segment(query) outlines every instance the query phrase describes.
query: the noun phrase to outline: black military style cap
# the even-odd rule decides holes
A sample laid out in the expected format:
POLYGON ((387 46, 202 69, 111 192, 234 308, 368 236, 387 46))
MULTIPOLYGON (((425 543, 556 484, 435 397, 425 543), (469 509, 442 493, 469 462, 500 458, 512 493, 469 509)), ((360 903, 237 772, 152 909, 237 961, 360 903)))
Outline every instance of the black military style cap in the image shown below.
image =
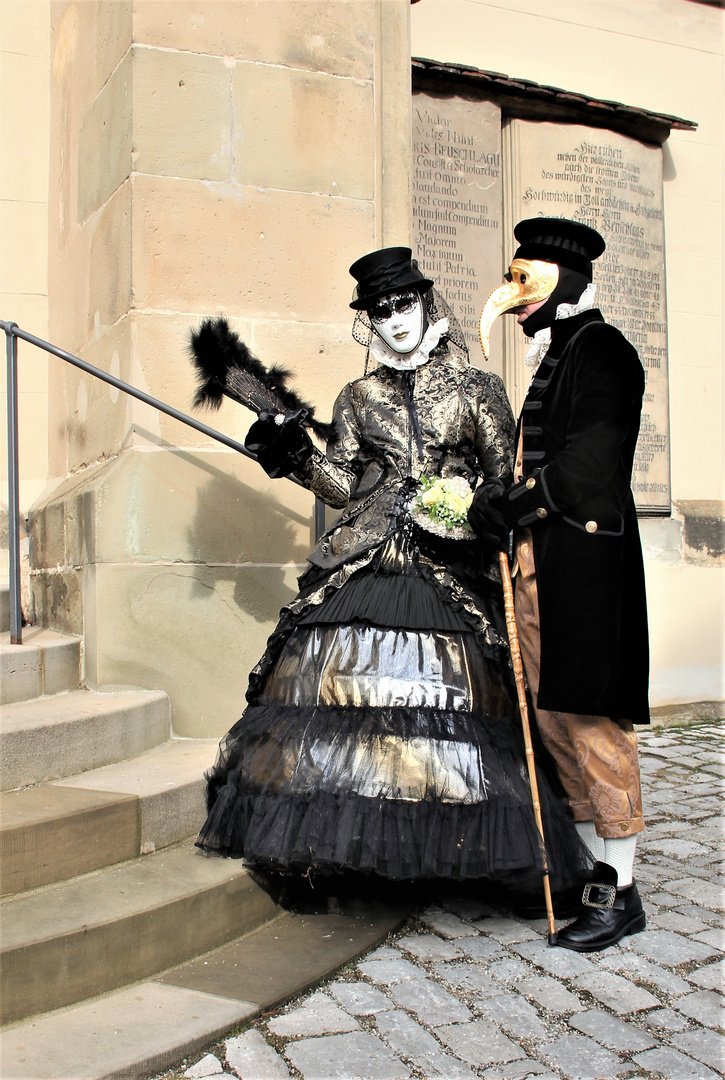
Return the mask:
POLYGON ((513 258, 553 262, 587 276, 591 281, 592 273, 592 261, 602 254, 606 246, 604 239, 595 229, 583 223, 564 218, 535 217, 520 221, 514 228, 514 235, 520 245, 513 258))

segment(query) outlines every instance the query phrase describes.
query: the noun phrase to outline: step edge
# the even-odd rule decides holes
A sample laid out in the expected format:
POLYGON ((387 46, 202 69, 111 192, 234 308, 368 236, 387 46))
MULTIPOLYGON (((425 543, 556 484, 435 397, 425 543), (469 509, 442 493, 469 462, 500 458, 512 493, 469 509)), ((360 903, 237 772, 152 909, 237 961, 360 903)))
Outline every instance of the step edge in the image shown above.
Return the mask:
MULTIPOLYGON (((73 927, 6 947, 0 944, 0 958, 8 958, 14 953, 30 948, 48 948, 53 942, 76 939, 80 940, 93 933, 102 933, 108 928, 129 920, 150 916, 174 905, 187 902, 191 899, 204 897, 241 879, 239 878, 217 880, 200 888, 196 888, 169 896, 158 902, 152 902, 146 906, 134 907, 116 917, 103 918, 94 923, 80 923, 73 927)), ((54 885, 40 887, 37 892, 54 888, 54 885)), ((84 877, 101 872, 109 867, 96 871, 92 871, 84 877)), ((30 894, 15 894, 23 897, 30 894)), ((220 942, 218 948, 227 942, 220 942)), ((152 856, 141 856, 146 859, 152 856)))
MULTIPOLYGON (((29 897, 44 889, 57 888, 69 882, 137 859, 142 854, 141 823, 141 811, 138 797, 129 793, 95 792, 109 798, 59 817, 0 828, 4 861, 14 859, 17 867, 13 869, 13 877, 26 881, 33 878, 32 867, 29 871, 23 864, 22 848, 9 850, 16 837, 23 844, 23 831, 48 828, 51 822, 63 823, 67 829, 91 833, 94 826, 109 829, 109 815, 113 818, 111 839, 114 844, 99 852, 92 849, 83 857, 74 852, 64 860, 69 869, 66 874, 63 870, 64 862, 58 857, 48 858, 41 868, 54 876, 45 881, 37 881, 22 888, 6 891, 5 886, 10 872, 4 869, 0 883, 0 911, 5 903, 29 897)), ((33 853, 47 854, 48 843, 44 852, 42 843, 34 845, 33 853)))
POLYGON ((63 787, 101 797, 106 796, 106 799, 100 798, 98 804, 75 808, 65 813, 57 813, 52 816, 40 817, 32 821, 6 822, 0 814, 0 835, 12 833, 16 831, 44 825, 91 813, 98 809, 103 809, 133 800, 138 801, 139 797, 133 792, 121 792, 110 789, 104 790, 93 788, 75 788, 70 785, 65 785, 61 782, 51 781, 51 782, 8 791, 0 792, 0 811, 5 800, 12 796, 21 796, 26 793, 35 792, 45 787, 52 788, 63 787))
MULTIPOLYGON (((66 1071, 54 1074, 65 1080, 139 1080, 156 1076, 174 1066, 176 1062, 200 1051, 211 1042, 216 1041, 230 1031, 246 1025, 260 1013, 254 1004, 242 1000, 218 996, 198 991, 188 991, 189 996, 200 1001, 216 1002, 229 1007, 234 1019, 230 1016, 223 1022, 210 1023, 204 1030, 190 1036, 186 1036, 162 1050, 152 1050, 136 1060, 112 1069, 95 1068, 82 1074, 74 1067, 72 1074, 66 1071)), ((137 992, 146 987, 158 986, 154 979, 144 979, 84 1000, 2 1026, 0 1032, 8 1036, 27 1025, 29 1031, 46 1017, 59 1017, 72 1011, 94 1006, 103 1001, 128 992, 137 992)), ((168 988, 182 995, 188 992, 176 987, 168 988)), ((13 1074, 7 1072, 4 1067, 3 1074, 9 1080, 13 1080, 13 1074)), ((165 1029, 163 1023, 159 1023, 158 1031, 165 1029)), ((12 1067, 11 1062, 3 1061, 3 1065, 12 1067)), ((209 1016, 209 1010, 203 1014, 209 1016)), ((89 1024, 93 1022, 89 1016, 89 1024)))
MULTIPOLYGON (((123 789, 115 787, 102 788, 96 785, 82 783, 83 778, 89 778, 106 770, 119 769, 125 765, 129 765, 135 762, 142 762, 154 755, 158 758, 164 757, 164 763, 173 766, 176 752, 182 759, 188 750, 190 742, 203 743, 198 749, 212 749, 212 745, 218 747, 218 740, 204 739, 193 740, 176 738, 172 735, 169 739, 129 758, 48 782, 50 786, 74 788, 81 790, 118 792, 123 789)), ((142 799, 155 796, 193 783, 197 780, 204 781, 204 772, 192 776, 191 769, 189 776, 180 779, 170 787, 162 788, 138 796, 142 799)), ((156 762, 150 761, 148 767, 151 773, 156 767, 156 762)), ((135 791, 129 791, 130 794, 140 794, 135 791)), ((208 767, 212 765, 214 761, 210 761, 208 767)))
MULTIPOLYGON (((28 902, 46 895, 59 894, 64 888, 73 885, 87 886, 92 891, 92 879, 115 874, 120 878, 125 875, 132 879, 137 873, 136 868, 150 861, 156 862, 187 848, 193 858, 208 858, 194 852, 195 834, 192 835, 162 849, 114 864, 98 868, 64 881, 47 884, 25 892, 13 894, 0 899, 0 911, 7 921, 8 909, 13 902, 28 902)), ((231 883, 250 875, 249 870, 243 866, 241 859, 214 859, 215 862, 238 865, 240 870, 218 878, 197 888, 193 888, 170 894, 160 903, 145 905, 127 909, 119 918, 129 918, 160 909, 168 905, 231 883)), ((84 922, 79 918, 77 924, 30 939, 26 942, 12 945, 12 950, 54 941, 60 937, 69 937, 83 931, 84 926, 88 932, 120 920, 104 918, 95 923, 84 922)), ((9 955, 10 949, 6 948, 7 926, 6 921, 5 933, 0 941, 0 956, 9 955)), ((120 880, 119 886, 126 884, 120 880)), ((174 876, 174 884, 178 881, 174 876)))
MULTIPOLYGON (((87 687, 79 686, 50 694, 42 694, 35 697, 9 703, 3 705, 4 720, 7 724, 8 712, 22 712, 24 707, 28 707, 25 711, 30 711, 30 706, 61 699, 66 700, 72 696, 76 696, 80 699, 88 700, 88 695, 92 695, 95 700, 124 695, 128 695, 128 699, 137 698, 140 704, 157 702, 161 703, 168 702, 170 711, 170 699, 165 690, 138 690, 99 692, 87 687)), ((94 715, 90 710, 83 718, 94 715)), ((26 730, 21 728, 15 728, 10 730, 26 730)), ((109 716, 113 710, 108 710, 109 716)))
MULTIPOLYGON (((145 1055, 131 1066, 72 1078, 75 1080, 149 1080, 163 1072, 179 1066, 183 1060, 236 1031, 245 1029, 252 1020, 271 1009, 280 1007, 288 1001, 329 980, 345 966, 378 946, 391 933, 398 929, 409 916, 412 909, 396 912, 389 927, 362 949, 354 949, 332 968, 327 965, 301 988, 291 985, 271 999, 259 1003, 193 989, 195 994, 204 994, 211 999, 222 1000, 249 1007, 248 1013, 233 1023, 222 1027, 210 1026, 204 1035, 181 1040, 173 1047, 156 1056, 145 1055)), ((117 993, 143 986, 158 984, 158 980, 182 967, 186 961, 148 977, 76 1003, 7 1024, 0 1030, 9 1032, 25 1024, 31 1026, 43 1017, 61 1014, 71 1009, 79 1009, 117 993)), ((271 930, 277 921, 294 918, 293 913, 282 911, 279 915, 216 948, 199 954, 194 960, 200 960, 225 948, 233 947, 251 936, 271 930)), ((187 989, 172 983, 161 983, 179 989, 187 989)), ((61 1080, 71 1080, 66 1076, 61 1080)))
MULTIPOLYGON (((82 996, 75 1001, 67 999, 80 990, 96 990, 90 996, 98 996, 125 988, 136 981, 154 981, 157 976, 167 970, 194 959, 197 954, 191 951, 170 965, 161 948, 157 954, 145 957, 140 954, 129 959, 138 977, 127 979, 123 968, 103 966, 87 968, 88 976, 76 982, 76 990, 63 977, 43 981, 43 995, 46 1000, 65 998, 64 1005, 69 1006, 89 999, 82 996)), ((182 910, 191 903, 203 906, 205 898, 219 892, 221 896, 229 885, 229 881, 218 881, 207 887, 173 897, 165 903, 134 910, 122 919, 107 919, 93 927, 84 928, 83 923, 69 933, 58 933, 56 951, 63 955, 77 952, 76 942, 86 942, 92 954, 102 944, 104 935, 117 931, 120 941, 129 930, 138 932, 146 920, 153 920, 156 914, 166 912, 172 915, 174 907, 182 910)), ((209 938, 215 942, 213 948, 219 948, 235 938, 227 936, 246 925, 246 932, 256 930, 274 916, 276 906, 272 898, 266 895, 249 897, 249 902, 236 904, 237 919, 233 921, 218 917, 209 938)), ((15 979, 11 981, 10 972, 6 970, 3 986, 3 1015, 7 1017, 28 1007, 29 1002, 23 1003, 23 996, 15 993, 15 979)), ((48 952, 50 941, 46 939, 15 948, 12 953, 20 956, 29 949, 36 953, 48 952)), ((29 1020, 44 1013, 17 1015, 18 1020, 29 1020)), ((11 960, 10 950, 3 950, 11 960)), ((247 889, 255 884, 250 880, 247 889)), ((35 994, 31 1000, 38 1001, 35 994)))
POLYGON ((115 870, 119 871, 123 868, 160 856, 166 855, 174 849, 193 845, 194 836, 188 836, 158 852, 146 854, 140 854, 131 859, 107 866, 88 871, 65 881, 46 885, 9 897, 5 897, 0 900, 0 910, 12 900, 22 897, 26 898, 39 893, 53 890, 68 885, 70 881, 80 882, 105 873, 115 870))

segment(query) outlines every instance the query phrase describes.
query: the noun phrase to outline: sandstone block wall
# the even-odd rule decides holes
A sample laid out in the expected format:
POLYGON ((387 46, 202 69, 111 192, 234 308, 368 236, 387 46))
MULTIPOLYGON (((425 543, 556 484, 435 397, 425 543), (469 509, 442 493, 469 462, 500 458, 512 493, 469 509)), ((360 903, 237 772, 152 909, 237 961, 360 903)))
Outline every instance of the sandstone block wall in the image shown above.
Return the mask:
MULTIPOLYGON (((184 411, 190 410, 195 384, 187 353, 188 331, 203 316, 224 313, 261 360, 293 368, 301 391, 327 416, 343 383, 363 372, 364 352, 351 338, 349 263, 377 245, 408 242, 410 151, 408 0, 176 2, 64 2, 52 3, 52 117, 50 221, 50 337, 62 346, 184 411)), ((95 685, 139 685, 164 688, 171 694, 176 730, 182 734, 221 734, 241 711, 246 680, 312 546, 312 496, 284 480, 274 485, 251 463, 73 368, 53 373, 51 396, 51 465, 61 484, 32 513, 35 613, 40 621, 85 634, 88 681, 95 685)), ((246 410, 227 402, 210 423, 241 439, 253 417, 246 410)))
MULTIPOLYGON (((0 265, 0 319, 17 323, 20 327, 45 339, 47 333, 48 307, 47 271, 48 146, 50 111, 50 78, 49 65, 50 35, 49 6, 45 3, 29 3, 25 0, 1 0, 2 32, 0 36, 0 137, 0 231, 3 255, 0 265)), ((19 437, 21 510, 25 511, 47 484, 48 448, 45 434, 48 419, 47 400, 48 360, 44 354, 23 343, 19 344, 19 395, 21 422, 19 437)), ((0 537, 5 535, 7 443, 4 433, 0 441, 0 537)), ((4 418, 6 409, 5 334, 0 334, 0 409, 4 418)), ((0 541, 0 580, 7 575, 7 552, 0 541)))

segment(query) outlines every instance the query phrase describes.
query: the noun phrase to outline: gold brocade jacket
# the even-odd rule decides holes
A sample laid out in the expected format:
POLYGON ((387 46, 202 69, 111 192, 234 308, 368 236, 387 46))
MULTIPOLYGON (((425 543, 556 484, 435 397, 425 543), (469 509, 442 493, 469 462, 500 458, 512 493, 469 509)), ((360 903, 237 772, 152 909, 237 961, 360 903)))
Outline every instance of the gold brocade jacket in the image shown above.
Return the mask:
POLYGON ((477 478, 500 479, 507 486, 511 483, 514 420, 501 378, 477 368, 450 352, 444 342, 425 364, 407 373, 383 366, 345 386, 334 405, 335 435, 324 454, 316 449, 297 477, 329 506, 344 510, 338 521, 322 537, 308 559, 312 564, 331 572, 348 563, 364 564, 374 550, 396 531, 403 497, 411 479, 462 476, 474 484, 477 478))

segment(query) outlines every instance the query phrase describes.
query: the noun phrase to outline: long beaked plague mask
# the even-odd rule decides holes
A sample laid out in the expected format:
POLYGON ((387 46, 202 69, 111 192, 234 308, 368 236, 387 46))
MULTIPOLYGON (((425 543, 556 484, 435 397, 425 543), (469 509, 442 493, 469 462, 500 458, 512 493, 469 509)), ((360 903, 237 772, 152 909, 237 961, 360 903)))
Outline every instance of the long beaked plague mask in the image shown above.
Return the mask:
POLYGON ((482 312, 479 324, 479 334, 484 357, 488 360, 490 353, 490 334, 492 325, 497 317, 510 310, 547 299, 555 291, 559 278, 559 267, 556 263, 540 260, 514 259, 506 276, 508 280, 489 296, 482 312))

